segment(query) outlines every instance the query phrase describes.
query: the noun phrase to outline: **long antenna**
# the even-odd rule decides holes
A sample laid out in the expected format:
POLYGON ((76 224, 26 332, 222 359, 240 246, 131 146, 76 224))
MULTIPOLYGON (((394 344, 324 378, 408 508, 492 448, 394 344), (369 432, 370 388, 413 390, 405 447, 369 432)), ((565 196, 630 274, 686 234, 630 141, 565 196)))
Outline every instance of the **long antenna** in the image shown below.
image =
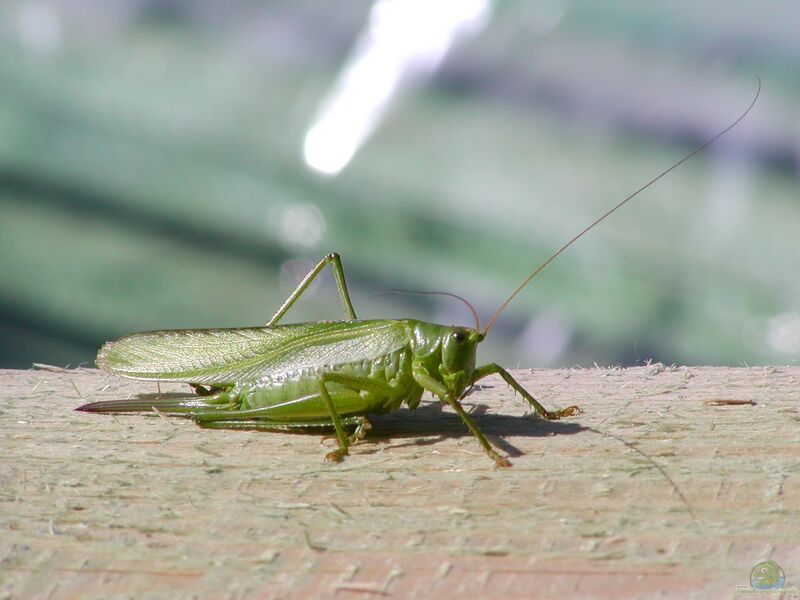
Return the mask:
POLYGON ((449 297, 459 300, 467 306, 473 317, 476 325, 475 330, 480 333, 481 329, 479 316, 476 310, 470 302, 464 298, 454 293, 439 291, 421 291, 398 289, 389 289, 376 294, 379 295, 384 295, 394 293, 400 294, 423 295, 437 295, 449 297))
POLYGON ((666 175, 705 149, 733 128, 748 114, 755 104, 760 94, 761 88, 761 79, 757 75, 758 86, 755 96, 745 111, 730 125, 685 156, 680 160, 645 184, 612 208, 607 211, 592 223, 568 241, 527 277, 498 309, 489 320, 484 331, 487 334, 500 314, 525 287, 535 277, 557 257, 585 234, 646 189, 666 175))

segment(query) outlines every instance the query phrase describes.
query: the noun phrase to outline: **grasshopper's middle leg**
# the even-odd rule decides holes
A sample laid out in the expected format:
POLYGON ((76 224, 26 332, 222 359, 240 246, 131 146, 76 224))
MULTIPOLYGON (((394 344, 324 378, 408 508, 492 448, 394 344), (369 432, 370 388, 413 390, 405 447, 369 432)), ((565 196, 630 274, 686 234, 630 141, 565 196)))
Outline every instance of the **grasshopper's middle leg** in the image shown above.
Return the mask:
POLYGON ((357 318, 350 299, 340 258, 338 253, 331 253, 327 255, 308 273, 267 324, 268 327, 276 325, 306 290, 313 280, 317 277, 328 263, 332 268, 337 287, 346 316, 351 320, 356 320, 357 318))
POLYGON ((473 383, 491 374, 498 374, 531 405, 535 412, 541 417, 548 420, 557 420, 563 417, 570 416, 582 411, 576 404, 557 411, 548 411, 503 368, 496 364, 492 363, 478 368, 474 372, 474 378, 473 383))
POLYGON ((320 375, 320 394, 330 413, 339 443, 339 448, 327 454, 325 459, 329 461, 340 462, 348 452, 350 444, 362 439, 366 435, 366 431, 372 427, 364 416, 352 437, 346 436, 339 416, 326 386, 327 383, 336 383, 357 392, 365 391, 376 393, 389 398, 394 392, 393 388, 387 383, 372 379, 338 373, 330 372, 320 375))

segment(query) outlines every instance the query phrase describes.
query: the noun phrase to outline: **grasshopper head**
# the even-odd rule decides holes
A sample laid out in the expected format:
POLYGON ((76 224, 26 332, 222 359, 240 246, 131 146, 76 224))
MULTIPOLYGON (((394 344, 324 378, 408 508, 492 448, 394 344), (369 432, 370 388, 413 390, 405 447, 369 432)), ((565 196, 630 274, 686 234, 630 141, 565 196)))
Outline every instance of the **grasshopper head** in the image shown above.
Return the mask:
POLYGON ((441 361, 439 369, 443 382, 455 398, 460 398, 466 389, 472 384, 475 367, 477 346, 484 339, 484 334, 477 330, 464 327, 451 327, 443 333, 441 344, 441 361))

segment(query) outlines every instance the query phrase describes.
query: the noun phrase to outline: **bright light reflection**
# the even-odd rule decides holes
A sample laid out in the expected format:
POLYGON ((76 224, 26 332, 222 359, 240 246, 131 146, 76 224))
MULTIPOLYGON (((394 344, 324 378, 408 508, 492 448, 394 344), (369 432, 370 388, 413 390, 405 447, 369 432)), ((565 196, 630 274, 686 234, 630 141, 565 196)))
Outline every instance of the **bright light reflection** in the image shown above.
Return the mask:
POLYGON ((31 50, 43 53, 49 53, 57 50, 61 43, 62 33, 61 20, 54 6, 47 2, 32 1, 20 5, 17 16, 17 33, 21 42, 31 50))
POLYGON ((570 323, 559 315, 555 313, 541 312, 529 322, 520 336, 518 343, 518 349, 538 365, 547 366, 555 363, 558 358, 562 356, 567 349, 574 332, 570 323))
POLYGON ((375 0, 366 30, 359 37, 335 85, 323 102, 317 118, 305 135, 303 153, 307 166, 323 174, 336 175, 346 166, 377 125, 393 97, 408 85, 428 76, 437 68, 452 45, 460 35, 478 33, 488 22, 491 0, 375 0))
POLYGON ((327 227, 325 219, 316 206, 312 204, 299 204, 286 207, 280 219, 280 233, 282 241, 290 247, 303 248, 312 248, 320 242, 327 227))
POLYGON ((800 314, 796 313, 784 313, 769 320, 767 335, 767 339, 771 346, 780 351, 789 354, 795 354, 800 353, 800 314))

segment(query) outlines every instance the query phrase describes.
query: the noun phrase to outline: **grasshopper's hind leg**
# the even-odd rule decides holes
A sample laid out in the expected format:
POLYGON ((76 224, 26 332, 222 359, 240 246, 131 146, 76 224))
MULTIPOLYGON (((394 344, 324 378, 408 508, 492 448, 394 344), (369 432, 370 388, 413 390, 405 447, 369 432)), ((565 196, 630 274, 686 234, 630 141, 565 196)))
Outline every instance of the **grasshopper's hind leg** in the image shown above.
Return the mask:
MULTIPOLYGON (((340 462, 347 453, 350 445, 365 437, 371 425, 364 415, 370 404, 361 396, 361 392, 371 392, 383 398, 391 398, 396 391, 386 383, 367 378, 337 373, 323 373, 319 378, 319 393, 305 397, 302 401, 314 405, 321 399, 330 417, 321 417, 310 420, 297 420, 290 414, 276 412, 286 406, 269 406, 244 410, 207 410, 192 412, 192 419, 201 427, 225 429, 263 429, 267 430, 323 427, 334 427, 339 447, 326 455, 326 460, 340 462), (337 406, 348 406, 346 417, 341 415, 337 406), (345 426, 354 426, 354 433, 348 436, 345 431, 345 426), (329 384, 337 384, 340 389, 329 390, 329 384)), ((302 408, 295 403, 290 403, 294 409, 302 412, 302 408)))
POLYGON ((268 327, 276 325, 306 290, 313 280, 319 275, 326 265, 331 266, 344 311, 348 319, 352 320, 356 320, 357 318, 350 299, 340 258, 338 253, 330 253, 323 258, 304 278, 297 287, 273 316, 267 324, 268 327))
POLYGON ((500 366, 493 363, 477 368, 474 373, 473 383, 487 376, 493 374, 498 374, 531 405, 537 415, 548 420, 557 420, 581 412, 581 410, 576 404, 563 409, 555 411, 548 411, 504 369, 500 366))
MULTIPOLYGON (((345 418, 341 418, 342 424, 346 426, 355 423, 356 427, 351 434, 347 436, 347 444, 350 446, 354 446, 359 442, 367 437, 367 432, 372 429, 372 425, 366 417, 350 417, 356 420, 351 422, 345 422, 345 418)), ((322 439, 323 442, 337 436, 326 435, 322 439)))
POLYGON ((205 386, 201 384, 189 383, 188 385, 194 390, 195 394, 202 397, 206 397, 215 395, 225 391, 230 391, 231 386, 205 386))
POLYGON ((369 421, 366 416, 358 417, 358 422, 353 434, 348 437, 348 441, 351 446, 366 438, 368 431, 372 429, 372 425, 369 421))
MULTIPOLYGON (((231 419, 205 420, 195 417, 196 424, 202 428, 213 429, 248 430, 271 431, 298 432, 328 428, 332 426, 330 420, 306 421, 272 421, 261 419, 231 419)), ((362 417, 341 417, 342 426, 352 426, 361 427, 362 417)))

